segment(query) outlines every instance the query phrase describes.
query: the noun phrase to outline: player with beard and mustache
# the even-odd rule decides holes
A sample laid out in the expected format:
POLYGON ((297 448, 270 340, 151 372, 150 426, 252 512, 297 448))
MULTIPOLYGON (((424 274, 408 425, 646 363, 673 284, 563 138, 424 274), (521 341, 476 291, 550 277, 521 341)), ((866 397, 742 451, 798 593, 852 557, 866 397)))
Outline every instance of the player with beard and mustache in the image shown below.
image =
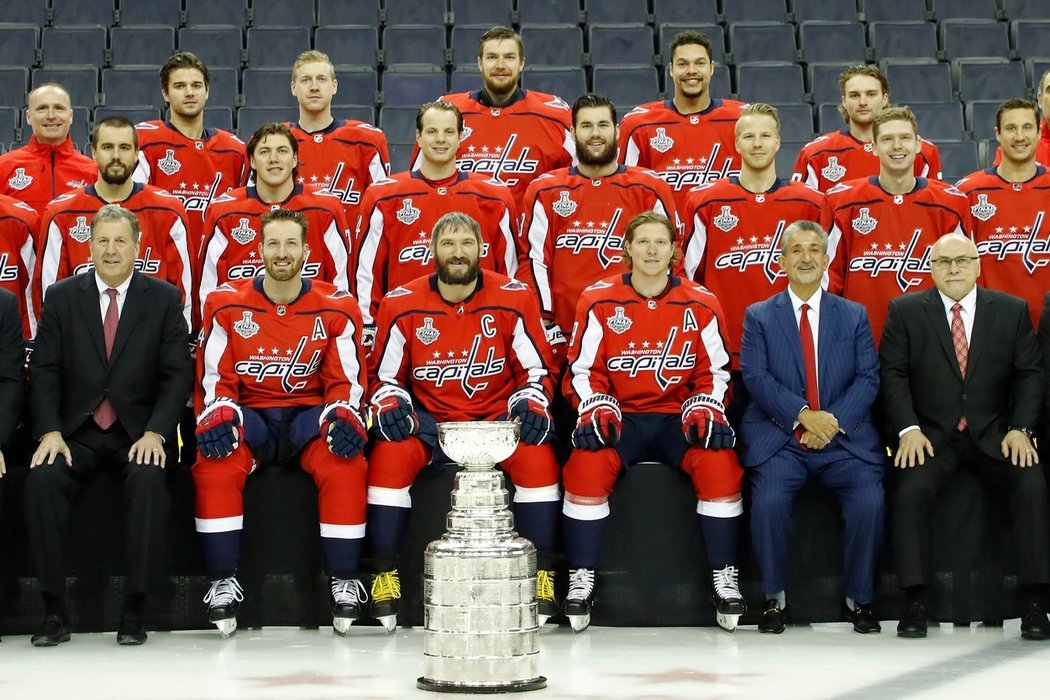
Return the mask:
MULTIPOLYGON (((552 171, 534 180, 526 192, 522 233, 524 252, 519 277, 530 284, 538 295, 545 323, 555 329, 571 329, 577 301, 584 289, 600 279, 627 271, 622 254, 624 228, 633 217, 645 211, 655 211, 677 224, 673 197, 669 186, 652 172, 638 167, 616 164, 618 132, 615 107, 606 96, 585 93, 572 107, 574 140, 580 165, 552 171)), ((561 337, 561 330, 556 330, 552 337, 561 337)))
POLYGON ((396 561, 411 508, 410 488, 420 470, 430 463, 443 464, 450 462, 437 445, 436 422, 453 421, 521 420, 521 441, 513 454, 501 464, 515 486, 515 514, 518 531, 535 544, 538 552, 537 598, 541 624, 555 612, 553 557, 560 497, 558 483, 560 468, 551 445, 552 358, 535 298, 524 284, 479 266, 481 235, 477 221, 460 212, 449 212, 435 223, 430 244, 437 271, 388 292, 379 309, 375 347, 368 358, 374 443, 368 475, 368 543, 374 559, 373 615, 392 631, 400 608, 400 584, 396 561))
POLYGON ((209 618, 226 638, 236 630, 236 610, 244 594, 236 576, 243 519, 243 487, 253 468, 298 461, 317 483, 320 530, 326 572, 330 577, 333 626, 337 634, 346 634, 368 596, 357 572, 365 527, 365 461, 362 451, 367 437, 362 408, 365 380, 360 314, 353 296, 324 281, 302 277, 303 265, 309 255, 307 215, 294 210, 278 209, 262 215, 259 251, 265 271, 254 278, 221 285, 207 297, 198 357, 204 406, 197 420, 198 455, 192 471, 196 488, 196 525, 202 539, 205 569, 213 583, 205 598, 209 618))
POLYGON ((107 204, 116 204, 135 213, 140 223, 141 233, 136 270, 167 281, 179 288, 185 304, 185 318, 190 328, 193 289, 191 254, 187 240, 187 216, 180 199, 155 186, 137 183, 132 180, 138 157, 138 134, 130 121, 120 116, 112 116, 97 122, 93 136, 92 147, 99 174, 94 184, 63 194, 51 202, 41 218, 38 240, 40 248, 33 281, 33 313, 38 313, 48 287, 58 281, 92 268, 90 249, 90 221, 101 207, 107 204))

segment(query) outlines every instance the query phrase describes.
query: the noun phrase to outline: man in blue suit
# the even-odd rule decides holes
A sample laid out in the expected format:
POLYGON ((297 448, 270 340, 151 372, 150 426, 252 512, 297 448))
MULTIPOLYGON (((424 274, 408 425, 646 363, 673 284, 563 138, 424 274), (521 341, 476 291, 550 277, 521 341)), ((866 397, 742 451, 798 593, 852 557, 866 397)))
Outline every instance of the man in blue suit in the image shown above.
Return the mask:
POLYGON ((742 459, 750 483, 752 540, 763 572, 763 591, 767 600, 758 630, 762 632, 782 633, 787 618, 785 588, 794 495, 812 475, 835 494, 841 503, 844 521, 846 615, 858 633, 880 632, 881 627, 872 605, 874 598, 874 565, 881 548, 884 520, 883 468, 884 452, 871 412, 879 389, 879 364, 865 307, 825 292, 821 286, 829 262, 826 233, 814 222, 801 220, 790 225, 784 233, 780 264, 789 281, 788 289, 746 309, 740 357, 742 375, 751 399, 741 423, 742 459))

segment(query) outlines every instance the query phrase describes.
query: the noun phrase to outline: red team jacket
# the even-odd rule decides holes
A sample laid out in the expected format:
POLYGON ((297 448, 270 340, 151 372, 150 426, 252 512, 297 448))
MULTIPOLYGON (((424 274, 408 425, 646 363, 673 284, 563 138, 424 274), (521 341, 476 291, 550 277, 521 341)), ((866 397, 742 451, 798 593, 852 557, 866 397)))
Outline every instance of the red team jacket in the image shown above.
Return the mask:
POLYGON ((201 139, 188 139, 168 121, 146 121, 136 125, 139 143, 138 165, 133 175, 133 180, 156 186, 178 197, 187 211, 189 246, 195 268, 199 257, 207 207, 213 200, 230 190, 244 186, 248 176, 248 161, 245 144, 233 134, 224 130, 206 128, 201 139))
POLYGON ((1033 327, 1037 328, 1046 291, 1050 289, 1050 208, 1050 172, 1040 164, 1034 177, 1023 183, 1005 182, 993 168, 976 172, 959 181, 956 187, 968 197, 972 222, 972 236, 981 258, 981 279, 984 286, 1021 297, 1027 301, 1032 318, 1033 327))
POLYGON ((198 353, 205 406, 217 398, 228 398, 241 406, 264 408, 288 406, 312 406, 335 402, 347 402, 360 413, 366 381, 360 318, 356 303, 347 292, 321 281, 304 279, 301 295, 288 305, 276 305, 264 295, 261 276, 218 287, 207 299, 198 353))
POLYGON ((589 287, 580 298, 563 387, 564 392, 575 408, 596 393, 609 394, 618 400, 622 411, 630 413, 678 414, 685 400, 698 393, 706 394, 725 404, 728 397, 729 357, 722 311, 715 296, 699 284, 673 276, 665 293, 652 299, 643 298, 631 285, 629 273, 607 278, 589 287))
POLYGON ((671 100, 657 101, 644 104, 624 116, 620 126, 619 159, 622 164, 639 166, 654 171, 669 184, 674 194, 677 209, 683 209, 687 192, 694 187, 740 173, 740 160, 735 148, 735 124, 745 103, 727 99, 713 99, 708 109, 699 113, 682 115, 671 100))
MULTIPOLYGON (((821 136, 807 144, 800 151, 795 164, 792 179, 800 181, 825 193, 839 183, 880 174, 880 164, 871 142, 863 142, 852 136, 847 127, 821 136)), ((930 179, 942 178, 939 150, 931 142, 920 139, 920 150, 915 159, 914 176, 930 179)))
MULTIPOLYGON (((179 288, 185 303, 184 316, 190 328, 194 286, 193 269, 187 239, 187 217, 179 198, 153 186, 135 183, 130 196, 117 204, 137 214, 141 230, 136 270, 167 281, 179 288)), ((49 205, 41 218, 39 248, 34 287, 34 308, 39 309, 48 287, 58 281, 93 268, 90 250, 90 222, 99 209, 108 203, 97 195, 94 184, 83 189, 60 196, 49 205)))
POLYGON ((553 361, 535 299, 525 285, 500 274, 482 270, 474 294, 456 305, 445 301, 438 292, 436 274, 417 279, 388 293, 380 306, 375 346, 369 357, 370 394, 383 384, 397 384, 414 395, 417 406, 432 414, 436 421, 488 420, 507 412, 507 400, 516 389, 528 383, 541 384, 549 397, 554 385, 548 369, 553 361))
POLYGON ((0 155, 0 193, 13 197, 26 203, 39 213, 43 212, 50 201, 69 191, 85 187, 97 179, 98 167, 94 160, 77 152, 70 138, 58 146, 53 147, 39 142, 33 135, 27 145, 0 155))
POLYGON ((518 217, 510 189, 502 184, 479 175, 457 171, 452 177, 439 181, 430 181, 417 171, 399 173, 369 188, 364 197, 356 240, 357 247, 355 291, 365 324, 374 325, 380 301, 387 291, 433 271, 430 248, 431 232, 436 221, 447 212, 456 211, 468 214, 480 224, 483 246, 480 260, 482 268, 514 277, 518 267, 517 234, 518 217))
POLYGON ((866 306, 876 344, 880 340, 890 299, 907 292, 934 287, 930 272, 931 246, 943 235, 954 232, 969 236, 971 228, 966 196, 947 183, 918 177, 914 191, 903 195, 890 195, 879 185, 877 175, 839 185, 827 194, 822 224, 829 233, 829 253, 831 259, 828 290, 866 306))
POLYGON ((583 289, 610 274, 627 271, 622 255, 624 230, 631 219, 641 212, 652 210, 667 216, 675 226, 677 218, 670 188, 652 172, 637 167, 621 166, 611 176, 593 180, 580 174, 576 166, 546 174, 534 180, 527 190, 522 231, 523 268, 521 278, 536 289, 544 319, 554 320, 565 333, 571 330, 576 304, 583 289))
POLYGON ((349 291, 347 275, 348 267, 346 225, 342 207, 334 197, 307 193, 298 184, 286 201, 273 204, 262 201, 255 187, 239 188, 220 197, 208 208, 201 262, 199 296, 202 309, 208 293, 223 284, 263 274, 264 266, 259 252, 261 216, 278 207, 302 212, 307 220, 307 244, 312 250, 302 270, 302 276, 332 283, 340 289, 349 291))
POLYGON ((822 194, 804 184, 779 180, 766 192, 752 193, 741 185, 737 177, 733 176, 691 190, 686 199, 686 208, 681 214, 687 232, 683 243, 685 277, 703 285, 720 300, 727 319, 726 331, 732 353, 733 369, 739 368, 739 351, 743 330, 744 311, 751 304, 764 300, 787 287, 787 279, 779 264, 783 231, 793 222, 802 219, 819 222, 824 202, 822 194))
POLYGON ((23 337, 29 340, 35 336, 36 320, 39 309, 32 306, 31 282, 36 260, 35 239, 39 224, 39 216, 31 206, 8 196, 0 195, 0 285, 15 294, 22 317, 23 337))

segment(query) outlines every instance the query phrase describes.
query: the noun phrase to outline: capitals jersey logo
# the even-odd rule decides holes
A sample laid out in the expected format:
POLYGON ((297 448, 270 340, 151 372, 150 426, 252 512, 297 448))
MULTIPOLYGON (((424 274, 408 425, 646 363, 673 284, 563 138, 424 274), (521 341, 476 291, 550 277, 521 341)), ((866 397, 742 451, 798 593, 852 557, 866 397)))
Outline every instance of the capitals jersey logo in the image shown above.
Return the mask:
POLYGON ((238 226, 231 231, 231 236, 234 240, 242 245, 246 244, 253 240, 258 233, 250 227, 248 218, 240 218, 238 226))
POLYGON ((877 228, 878 220, 870 216, 870 209, 866 207, 859 209, 859 216, 853 219, 851 223, 854 230, 863 235, 869 234, 877 228))
POLYGON ((994 204, 988 203, 988 194, 979 194, 977 203, 971 207, 972 216, 982 221, 987 221, 996 214, 997 208, 994 204))
MULTIPOLYGON (((330 185, 319 192, 339 197, 340 201, 346 204, 351 204, 355 205, 360 203, 361 192, 354 189, 355 179, 349 177, 345 189, 338 189, 337 184, 341 178, 342 173, 347 164, 340 162, 336 167, 330 185)), ((314 139, 321 135, 317 134, 314 139)))
POLYGON ((490 149, 486 146, 482 146, 480 155, 476 146, 468 146, 468 155, 457 160, 457 167, 464 172, 488 173, 492 179, 512 187, 518 183, 518 179, 505 177, 504 174, 533 174, 537 172, 540 161, 528 158, 530 150, 529 146, 524 147, 516 157, 511 156, 518 134, 511 134, 504 145, 490 149), (489 157, 489 153, 496 153, 496 158, 489 157))
MULTIPOLYGON (((484 358, 479 358, 482 341, 482 334, 475 334, 469 351, 463 350, 464 357, 444 359, 436 358, 428 361, 426 365, 414 368, 412 373, 413 379, 432 383, 436 387, 441 387, 447 382, 458 382, 466 398, 473 398, 475 394, 488 388, 489 381, 477 381, 482 378, 499 376, 503 373, 506 363, 505 358, 495 356, 496 348, 490 346, 484 358)), ((495 337, 495 318, 489 314, 484 314, 481 319, 482 333, 489 337, 495 337)))
POLYGON ((0 282, 12 282, 18 280, 19 268, 17 265, 8 265, 9 254, 5 252, 0 257, 0 282))
POLYGON ((165 174, 170 176, 179 171, 182 167, 180 161, 177 160, 174 155, 174 149, 166 149, 164 157, 157 162, 158 168, 165 174))
POLYGON ((732 214, 729 204, 721 207, 721 213, 717 216, 713 218, 713 222, 721 231, 728 232, 735 228, 739 221, 739 217, 732 214))
POLYGON ((609 222, 599 222, 606 227, 602 229, 593 228, 594 221, 587 222, 587 228, 581 226, 582 222, 574 222, 575 233, 567 233, 557 237, 555 244, 557 248, 568 249, 577 254, 586 249, 595 250, 600 264, 607 270, 611 264, 622 261, 623 240, 621 236, 615 234, 615 230, 622 215, 622 208, 616 208, 609 222))
POLYGON ((299 362, 308 340, 306 336, 302 336, 299 340, 297 347, 287 359, 282 359, 265 361, 256 359, 238 362, 234 365, 237 374, 254 377, 257 383, 262 383, 267 377, 281 377, 283 389, 288 393, 292 393, 305 387, 309 383, 305 380, 293 383, 293 378, 308 377, 319 371, 321 362, 321 349, 315 350, 309 360, 299 362))
POLYGON ((779 220, 773 236, 765 236, 762 241, 762 245, 755 245, 759 242, 757 236, 752 236, 750 246, 743 237, 737 239, 737 247, 729 252, 718 256, 713 265, 717 270, 734 269, 744 272, 748 266, 761 265, 766 279, 772 284, 785 274, 779 266, 781 238, 787 224, 785 220, 779 220))
POLYGON ((433 317, 425 317, 422 326, 416 329, 415 334, 418 340, 425 345, 429 345, 437 340, 441 333, 433 327, 433 317))
POLYGON ((621 306, 614 307, 614 316, 607 319, 606 324, 615 334, 622 334, 631 328, 633 322, 625 314, 625 309, 621 306))
POLYGON ((1041 211, 1036 214, 1032 225, 1023 227, 1029 235, 1025 238, 1013 238, 997 237, 978 243, 978 254, 983 257, 993 257, 1001 262, 1009 255, 1021 255, 1023 265, 1029 274, 1034 273, 1038 268, 1045 267, 1050 263, 1050 234, 1043 238, 1038 238, 1045 218, 1045 213, 1041 211))
POLYGON ((568 191, 560 191, 559 198, 552 206, 552 210, 560 216, 566 218, 570 216, 577 210, 578 206, 575 202, 570 199, 568 191))
POLYGON ((233 324, 234 331, 243 338, 249 339, 256 335, 260 330, 260 325, 253 320, 253 312, 249 311, 244 311, 241 319, 233 324))
POLYGON ((78 216, 76 219, 75 225, 69 229, 69 234, 71 238, 80 243, 86 242, 91 237, 91 232, 86 216, 78 216))
POLYGON ((412 199, 404 199, 401 209, 397 211, 396 216, 398 221, 405 225, 411 225, 417 221, 421 214, 421 210, 413 206, 412 199))
POLYGON ((674 139, 666 135, 666 128, 656 128, 656 135, 650 139, 650 146, 655 150, 661 153, 665 153, 671 149, 674 145, 674 139))
POLYGON ((916 228, 908 244, 900 244, 904 251, 899 254, 894 254, 889 243, 881 256, 878 244, 873 243, 867 255, 862 254, 849 260, 849 272, 867 272, 873 279, 884 273, 893 273, 902 293, 907 292, 910 288, 921 284, 928 276, 930 269, 930 249, 929 245, 921 256, 914 257, 923 229, 916 228))
POLYGON ((832 156, 828 158, 828 164, 820 171, 824 178, 831 182, 837 182, 845 176, 846 172, 845 167, 839 164, 837 156, 832 156))
POLYGON ((16 190, 22 190, 31 185, 34 177, 26 175, 25 168, 17 168, 13 176, 7 181, 10 187, 16 190))
MULTIPOLYGON (((666 340, 656 342, 654 349, 648 341, 642 343, 643 348, 638 350, 633 342, 628 344, 630 349, 608 360, 607 366, 610 372, 624 372, 633 379, 643 372, 652 372, 657 385, 661 391, 666 391, 673 385, 682 382, 681 372, 693 369, 696 363, 696 355, 692 350, 692 343, 688 341, 684 343, 680 353, 673 353, 672 348, 680 331, 678 327, 671 327, 666 340), (669 370, 679 374, 669 374, 669 370)), ((684 326, 689 325, 696 330, 697 324, 692 311, 686 308, 684 326)))

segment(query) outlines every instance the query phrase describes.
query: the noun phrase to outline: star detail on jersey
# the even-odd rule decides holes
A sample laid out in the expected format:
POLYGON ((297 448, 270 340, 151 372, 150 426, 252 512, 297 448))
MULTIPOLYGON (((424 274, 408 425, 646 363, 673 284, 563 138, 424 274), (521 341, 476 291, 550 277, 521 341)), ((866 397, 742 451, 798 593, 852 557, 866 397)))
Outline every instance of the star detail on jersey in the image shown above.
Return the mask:
POLYGON ((728 232, 735 228, 739 221, 739 217, 732 214, 730 205, 721 206, 721 212, 718 216, 714 217, 713 221, 718 228, 724 232, 728 232))
POLYGON ((182 165, 175 157, 175 153, 174 149, 165 149, 165 154, 163 158, 157 161, 158 168, 165 174, 169 176, 173 175, 181 169, 182 165))
POLYGON ((844 177, 846 173, 846 168, 839 164, 837 156, 831 156, 828 159, 827 165, 820 171, 824 178, 831 182, 836 182, 836 183, 844 177))
POLYGON ((560 216, 566 218, 570 217, 578 208, 577 203, 571 200, 568 191, 560 191, 558 200, 551 205, 552 210, 560 216))
POLYGON ((983 222, 985 222, 992 218, 996 213, 997 207, 989 202, 987 194, 979 194, 977 197, 977 203, 971 207, 971 212, 973 216, 983 222))
POLYGON ((243 338, 249 339, 256 335, 260 329, 260 325, 252 319, 253 312, 249 311, 244 311, 242 317, 239 321, 234 322, 233 327, 234 331, 243 338))
POLYGON ((614 315, 607 319, 606 324, 614 333, 622 334, 630 329, 633 323, 631 319, 625 315, 624 307, 618 305, 614 310, 614 315))
POLYGON ((852 225, 853 229, 862 235, 866 235, 875 230, 878 224, 878 220, 870 216, 870 212, 869 208, 860 208, 858 217, 852 219, 852 225))
POLYGON ((34 177, 26 175, 25 168, 17 168, 13 176, 7 181, 10 187, 16 190, 22 190, 31 185, 34 177))

